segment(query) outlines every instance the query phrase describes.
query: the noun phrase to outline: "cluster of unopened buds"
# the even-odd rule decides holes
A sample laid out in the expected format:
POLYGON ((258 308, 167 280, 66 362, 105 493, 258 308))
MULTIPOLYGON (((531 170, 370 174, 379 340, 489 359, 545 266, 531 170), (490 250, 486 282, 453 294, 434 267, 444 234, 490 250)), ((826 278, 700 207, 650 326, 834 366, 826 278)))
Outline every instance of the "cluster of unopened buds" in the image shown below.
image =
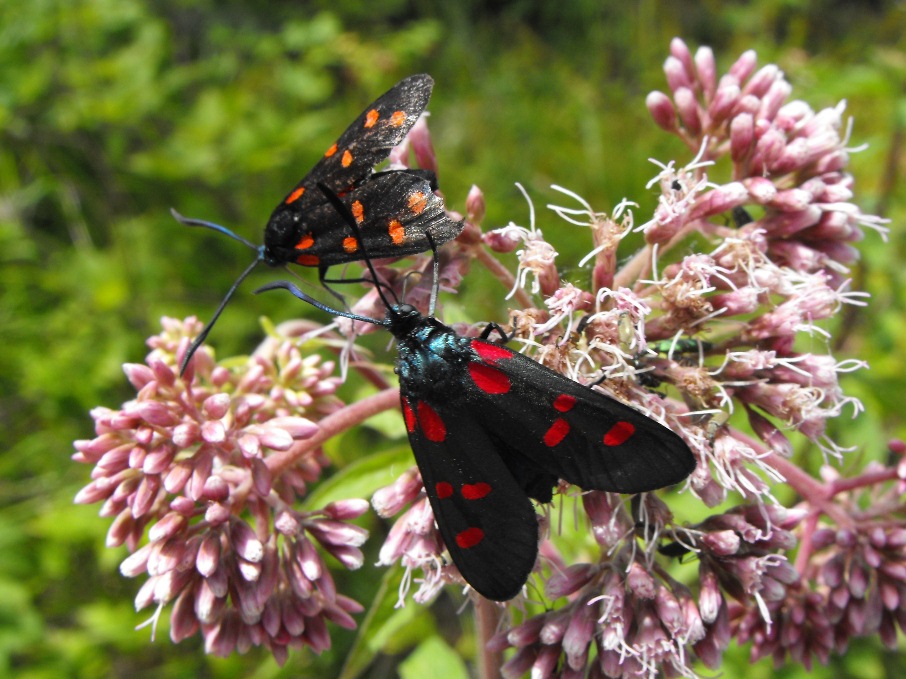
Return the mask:
POLYGON ((208 651, 222 656, 263 644, 282 662, 291 647, 308 646, 319 652, 331 647, 327 621, 353 628, 361 605, 336 590, 330 571, 316 545, 349 568, 361 567, 366 530, 348 522, 367 512, 368 502, 356 499, 334 502, 320 508, 301 510, 295 505, 311 483, 319 481, 327 461, 316 447, 295 456, 292 468, 277 470, 275 452, 290 453, 320 430, 315 421, 341 409, 333 366, 314 355, 303 357, 291 342, 267 342, 240 372, 217 365, 203 347, 183 377, 179 377, 175 359, 201 327, 193 318, 185 323, 165 318, 163 334, 151 338, 147 364, 128 364, 124 369, 138 396, 118 410, 95 408, 96 439, 76 442, 76 461, 95 465, 91 483, 76 496, 77 503, 103 502, 101 515, 113 519, 107 540, 108 547, 127 546, 132 553, 120 566, 125 576, 148 575, 136 598, 136 608, 156 607, 150 621, 154 625, 163 608, 171 603, 170 636, 176 642, 201 631, 208 651))
MULTIPOLYGON (((839 374, 864 367, 860 360, 837 361, 828 351, 799 352, 797 340, 810 335, 812 348, 831 343, 825 322, 846 305, 864 305, 864 293, 849 290, 848 272, 865 226, 884 234, 883 219, 865 214, 853 203, 842 105, 817 112, 790 97, 791 87, 777 66, 757 67, 754 53, 747 52, 720 78, 710 49, 691 51, 677 38, 665 66, 670 93, 653 92, 646 101, 656 123, 686 143, 690 162, 661 164, 653 181, 661 195, 653 217, 638 226, 629 201, 604 215, 562 187, 570 205, 552 205, 559 238, 576 224, 591 230, 590 286, 561 281, 556 251, 534 222, 481 233, 484 197, 474 188, 466 201, 467 227, 441 255, 441 289, 455 290, 471 263, 478 261, 500 278, 520 308, 512 314, 514 337, 534 359, 581 382, 592 383, 674 429, 694 451, 699 464, 680 494, 623 496, 561 488, 583 527, 570 550, 563 549, 556 509, 544 515, 545 540, 533 580, 487 648, 500 655, 506 676, 694 676, 696 661, 717 668, 731 640, 751 643, 752 658, 823 662, 855 636, 877 633, 890 646, 906 622, 906 516, 902 496, 906 467, 873 465, 846 479, 825 468, 816 480, 791 460, 795 440, 806 440, 829 461, 846 452, 825 434, 828 419, 860 412, 861 404, 841 391, 839 374), (734 507, 693 523, 676 508, 729 502, 734 507), (802 500, 785 508, 772 491, 786 482, 802 500), (518 271, 513 275, 488 252, 516 252, 518 271), (674 573, 691 562, 698 567, 692 582, 674 573), (633 257, 618 247, 638 238, 633 257), (544 609, 532 600, 543 592, 544 609)), ((333 365, 303 355, 290 340, 257 352, 244 367, 227 370, 202 349, 184 379, 175 374, 176 357, 196 328, 168 321, 145 366, 126 367, 139 396, 118 411, 95 410, 97 439, 77 443, 78 460, 96 465, 92 483, 79 494, 79 502, 104 502, 102 514, 114 519, 108 543, 131 548, 122 572, 149 576, 139 595, 139 606, 173 604, 171 635, 176 641, 200 630, 215 653, 265 644, 282 661, 290 645, 329 646, 325 620, 352 627, 359 604, 337 592, 319 549, 353 569, 361 565, 364 530, 347 522, 367 510, 363 500, 351 500, 304 511, 295 507, 327 464, 318 450, 327 419, 350 409, 337 399, 333 365)), ((416 468, 373 495, 374 510, 395 520, 378 558, 382 565, 403 564, 402 604, 416 582, 415 601, 428 603, 446 584, 463 582, 445 553, 416 468)), ((421 308, 430 297, 431 276, 422 276, 405 300, 421 308)), ((421 167, 434 168, 426 127, 417 126, 421 167)), ((354 309, 373 318, 383 315, 381 302, 372 291, 354 309)), ((902 458, 903 445, 894 441, 890 451, 902 458)))

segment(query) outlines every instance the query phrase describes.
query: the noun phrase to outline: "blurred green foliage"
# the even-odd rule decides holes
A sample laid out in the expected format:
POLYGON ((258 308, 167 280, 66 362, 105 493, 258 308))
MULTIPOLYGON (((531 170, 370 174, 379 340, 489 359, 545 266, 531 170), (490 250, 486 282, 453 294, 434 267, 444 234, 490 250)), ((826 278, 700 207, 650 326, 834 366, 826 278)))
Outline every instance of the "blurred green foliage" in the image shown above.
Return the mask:
MULTIPOLYGON (((337 676, 352 647, 350 674, 463 677, 472 648, 468 616, 456 616, 455 603, 442 597, 434 609, 383 607, 362 638, 334 629, 335 650, 320 657, 295 652, 283 670, 259 651, 227 660, 205 657, 197 639, 173 647, 162 628, 153 644, 130 605, 139 583, 121 579, 116 567, 123 555, 103 548, 107 522, 96 518, 97 507, 72 507, 72 496, 87 480, 88 468, 70 464, 71 440, 93 435, 88 410, 98 404, 113 406, 132 396, 119 366, 145 356, 144 337, 157 332, 160 315, 207 317, 252 253, 214 234, 187 230, 173 221, 168 208, 223 223, 256 241, 273 206, 367 102, 405 75, 425 71, 437 80, 430 121, 448 203, 460 211, 471 183, 483 188, 489 205, 485 227, 527 222, 528 210, 512 184, 523 182, 539 208, 539 225, 561 252, 561 263, 576 262, 589 244, 572 238, 540 207, 556 197, 549 184, 567 185, 604 211, 626 196, 641 202, 640 215, 655 202, 643 186, 655 170, 646 158, 685 160, 685 149, 650 123, 643 101, 648 90, 665 87, 660 69, 672 36, 713 47, 723 69, 744 49, 757 49, 761 63, 778 62, 796 87, 795 94, 820 109, 846 97, 855 122, 852 145, 871 144, 852 158, 859 204, 893 219, 890 245, 869 233, 856 285, 873 293, 872 312, 855 314, 840 330, 839 357, 865 357, 873 369, 847 378, 845 388, 864 401, 867 413, 835 425, 834 437, 867 457, 883 455, 887 438, 906 435, 899 405, 906 389, 903 242, 903 136, 906 125, 906 16, 903 3, 787 0, 676 2, 419 0, 243 3, 236 0, 35 0, 0 3, 0 434, 0 677, 208 677, 337 676)), ((278 294, 253 298, 251 281, 230 306, 212 338, 221 356, 250 351, 261 337, 260 314, 279 320, 309 312, 278 294)), ((902 661, 868 640, 813 676, 900 677, 902 661)), ((454 307, 473 321, 503 318, 506 309, 467 280, 454 307)), ((775 677, 769 662, 750 666, 743 648, 727 656, 727 676, 775 677)), ((377 577, 342 579, 340 585, 367 605, 376 595, 377 577)), ((393 595, 399 573, 388 573, 380 586, 393 595)), ((350 474, 351 487, 367 482, 366 469, 350 474)), ((776 676, 799 676, 802 669, 788 668, 776 676)))

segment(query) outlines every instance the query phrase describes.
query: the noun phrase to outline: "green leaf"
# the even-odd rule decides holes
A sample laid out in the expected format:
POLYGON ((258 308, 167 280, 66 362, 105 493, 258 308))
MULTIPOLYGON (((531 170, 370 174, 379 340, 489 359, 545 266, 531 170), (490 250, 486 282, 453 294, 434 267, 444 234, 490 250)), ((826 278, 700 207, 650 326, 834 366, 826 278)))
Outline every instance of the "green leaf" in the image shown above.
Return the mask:
POLYGON ((415 649, 400 666, 400 676, 404 679, 422 679, 427 676, 436 679, 469 679, 469 672, 461 657, 451 647, 438 637, 434 636, 427 639, 415 649))
POLYGON ((406 444, 391 449, 373 454, 351 463, 323 482, 306 498, 305 507, 310 510, 320 508, 331 502, 355 497, 370 498, 376 489, 393 482, 397 474, 413 465, 412 452, 406 444))
POLYGON ((428 608, 414 603, 410 599, 404 607, 397 607, 404 569, 398 565, 387 569, 365 619, 360 626, 353 647, 347 655, 346 662, 338 679, 353 679, 361 674, 369 665, 377 653, 400 653, 435 634, 436 629, 428 608))

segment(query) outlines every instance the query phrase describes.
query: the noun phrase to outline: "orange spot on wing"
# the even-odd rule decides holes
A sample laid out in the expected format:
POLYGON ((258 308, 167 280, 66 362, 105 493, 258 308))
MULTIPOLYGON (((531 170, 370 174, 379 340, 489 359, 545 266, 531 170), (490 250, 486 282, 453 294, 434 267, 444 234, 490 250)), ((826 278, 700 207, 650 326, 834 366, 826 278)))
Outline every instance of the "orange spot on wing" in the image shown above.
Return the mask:
POLYGON ((422 192, 414 192, 408 196, 408 204, 411 211, 416 214, 421 214, 427 206, 427 196, 422 192))
POLYGON ((388 225, 388 230, 392 243, 396 245, 402 244, 405 240, 405 230, 401 222, 393 218, 388 225))
POLYGON ((364 209, 362 203, 357 200, 352 203, 351 208, 352 213, 357 223, 362 223, 364 220, 364 209))
POLYGON ((295 246, 295 249, 299 250, 303 250, 311 248, 314 244, 314 238, 309 234, 304 234, 300 239, 295 246))
POLYGON ((395 111, 391 116, 389 120, 390 124, 395 127, 399 127, 405 124, 407 119, 407 114, 403 111, 395 111))
POLYGON ((343 241, 343 246, 344 250, 348 253, 355 253, 358 249, 358 242, 356 238, 352 237, 346 237, 343 241))
POLYGON ((365 121, 364 126, 366 128, 372 128, 377 122, 379 118, 379 113, 376 109, 372 109, 367 112, 365 121))
POLYGON ((353 157, 349 150, 345 150, 342 156, 341 163, 344 168, 350 166, 353 161, 353 157))
POLYGON ((335 143, 324 153, 325 157, 330 157, 334 155, 336 153, 337 149, 337 144, 335 143))
POLYGON ((305 191, 305 187, 297 187, 286 199, 284 204, 291 204, 297 200, 303 195, 305 191))

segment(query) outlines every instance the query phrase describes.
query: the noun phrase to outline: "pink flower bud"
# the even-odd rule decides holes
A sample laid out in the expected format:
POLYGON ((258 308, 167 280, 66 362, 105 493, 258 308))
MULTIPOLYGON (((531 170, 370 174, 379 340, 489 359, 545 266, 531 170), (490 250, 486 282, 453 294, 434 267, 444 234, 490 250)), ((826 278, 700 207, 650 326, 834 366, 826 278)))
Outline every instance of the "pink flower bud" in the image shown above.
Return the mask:
POLYGON ((674 100, 680 120, 687 133, 695 137, 701 134, 702 130, 702 123, 698 103, 692 90, 685 87, 681 87, 674 92, 674 100))
POLYGON ((682 39, 678 37, 671 38, 669 49, 671 55, 679 61, 683 69, 690 79, 695 78, 695 72, 693 60, 691 53, 688 47, 682 39))
POLYGON ((598 572, 597 567, 586 563, 580 563, 569 566, 563 570, 555 572, 545 584, 545 593, 548 598, 555 599, 574 593, 586 585, 598 572))
POLYGON ((229 394, 223 393, 217 393, 205 399, 202 405, 202 412, 207 419, 218 420, 228 413, 231 402, 231 398, 229 394))
POLYGON ((516 648, 521 648, 536 643, 542 628, 546 622, 547 616, 538 615, 530 618, 524 622, 514 627, 504 634, 506 640, 509 645, 516 648))
POLYGON ((676 111, 670 98, 664 93, 657 91, 653 91, 646 96, 646 105, 655 123, 660 127, 668 132, 672 132, 677 129, 676 124, 677 120, 676 111))
POLYGON ((711 624, 716 620, 722 604, 723 600, 719 587, 717 579, 713 571, 702 566, 700 569, 701 574, 700 581, 699 609, 703 622, 707 624, 711 624))
POLYGON ((185 422, 178 425, 173 429, 172 438, 173 443, 179 448, 184 449, 189 448, 200 440, 201 433, 199 425, 195 422, 185 422))
POLYGON ((761 290, 751 287, 744 287, 728 293, 719 293, 708 298, 714 310, 724 309, 723 317, 754 313, 760 305, 760 298, 763 293, 761 290))
POLYGON ((127 378, 134 388, 139 391, 151 382, 155 380, 155 376, 154 371, 146 365, 140 364, 127 363, 122 366, 127 378))
POLYGON ((728 70, 728 74, 732 76, 739 82, 745 81, 751 74, 754 70, 757 64, 757 57, 754 50, 746 50, 728 70))
POLYGON ((132 578, 146 572, 152 545, 148 544, 135 552, 121 562, 119 570, 123 576, 132 578))
POLYGON ((599 606, 579 599, 562 641, 563 650, 566 655, 569 666, 576 670, 581 669, 585 664, 589 646, 595 634, 595 622, 598 615, 599 606))
POLYGON ((714 97, 716 89, 716 64, 713 52, 710 47, 702 46, 697 49, 694 57, 695 69, 704 94, 706 101, 714 97))
POLYGON ((370 506, 367 500, 356 498, 332 502, 324 507, 322 511, 330 518, 340 521, 344 521, 357 518, 367 512, 370 506))
POLYGON ((740 163, 750 154, 755 141, 754 128, 754 119, 751 114, 744 113, 734 117, 730 124, 730 152, 732 160, 736 163, 740 163))
POLYGON ((426 116, 422 114, 408 133, 408 140, 413 150, 418 166, 423 169, 432 171, 437 175, 438 167, 437 160, 431 139, 426 116))
POLYGON ((823 214, 821 208, 815 205, 811 205, 801 212, 793 212, 775 213, 767 215, 760 220, 760 224, 768 233, 770 238, 782 238, 792 236, 800 231, 817 223, 823 214))
POLYGON ((188 481, 192 474, 193 468, 190 461, 181 461, 170 468, 164 478, 164 487, 167 492, 173 494, 180 493, 188 481))
POLYGON ((260 562, 264 554, 263 545, 257 538, 251 527, 245 521, 237 520, 230 525, 230 537, 233 547, 242 558, 248 561, 255 563, 260 562))
POLYGON ((169 409, 165 404, 154 401, 137 402, 132 410, 148 423, 154 426, 165 427, 173 426, 180 421, 169 409))
POLYGON ((682 62, 674 56, 669 56, 665 61, 663 68, 665 73, 669 89, 674 93, 678 90, 682 88, 689 90, 694 86, 682 62))
POLYGON ((550 613, 544 617, 544 624, 539 633, 538 638, 541 643, 545 645, 552 645, 560 643, 568 628, 573 611, 572 607, 566 607, 550 613))
POLYGON ((759 98, 763 97, 768 91, 775 81, 782 78, 782 74, 777 66, 773 64, 768 64, 760 69, 748 82, 743 89, 743 94, 750 94, 759 98))
POLYGON ((729 556, 737 553, 741 542, 739 537, 734 531, 728 530, 724 530, 705 534, 701 539, 703 547, 717 556, 729 556))
POLYGON ((478 186, 473 184, 470 188, 465 203, 468 220, 474 224, 479 225, 484 220, 486 209, 484 194, 478 186))
POLYGON ((231 514, 229 508, 219 503, 210 503, 207 508, 204 515, 205 521, 214 526, 218 526, 229 520, 231 514))
POLYGON ((745 185, 739 182, 731 182, 704 193, 697 199, 689 214, 689 220, 697 219, 729 211, 734 207, 745 204, 749 197, 749 193, 745 185))
POLYGON ((768 90, 763 97, 760 109, 757 115, 759 119, 773 120, 792 91, 792 86, 781 77, 773 82, 768 90))
POLYGON ((740 87, 734 83, 720 87, 717 91, 715 96, 708 109, 708 113, 714 125, 719 124, 728 119, 733 113, 736 107, 740 97, 740 87))
POLYGON ((168 540, 179 533, 184 530, 187 525, 187 519, 182 515, 175 512, 169 512, 148 530, 148 538, 153 542, 168 540))
POLYGON ((171 624, 170 631, 170 637, 173 642, 177 643, 188 638, 196 633, 199 628, 199 623, 194 611, 194 595, 191 590, 187 589, 180 594, 174 605, 170 620, 171 624))
POLYGON ((224 442, 226 439, 226 429, 223 423, 219 421, 205 421, 201 427, 201 434, 202 438, 205 442, 215 444, 224 442))
POLYGON ((309 438, 313 436, 320 430, 320 426, 316 423, 303 417, 288 416, 271 418, 268 422, 268 426, 283 430, 296 440, 300 440, 309 438))

